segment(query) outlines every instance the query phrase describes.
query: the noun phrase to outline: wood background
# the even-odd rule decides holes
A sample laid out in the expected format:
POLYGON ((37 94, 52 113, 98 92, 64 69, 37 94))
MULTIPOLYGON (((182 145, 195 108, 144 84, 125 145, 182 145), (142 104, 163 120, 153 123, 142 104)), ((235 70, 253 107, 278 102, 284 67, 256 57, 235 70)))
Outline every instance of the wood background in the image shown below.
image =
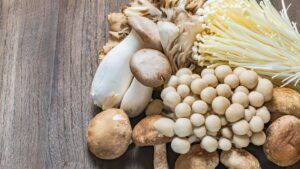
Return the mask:
MULTIPOLYGON (((131 146, 125 155, 114 161, 99 160, 88 152, 85 137, 85 130, 89 120, 99 111, 93 104, 89 93, 92 80, 99 62, 97 55, 101 46, 105 43, 107 36, 107 24, 106 17, 108 13, 119 10, 126 0, 8 0, 0 0, 0 169, 7 169, 79 169, 83 168, 88 169, 98 168, 105 169, 152 169, 152 148, 135 148, 131 146)), ((294 0, 290 13, 293 19, 300 23, 300 1, 294 0)), ((264 168, 276 168, 262 156, 262 152, 256 148, 249 150, 258 156, 264 168)), ((177 156, 173 153, 170 153, 169 158, 171 169, 177 156)))

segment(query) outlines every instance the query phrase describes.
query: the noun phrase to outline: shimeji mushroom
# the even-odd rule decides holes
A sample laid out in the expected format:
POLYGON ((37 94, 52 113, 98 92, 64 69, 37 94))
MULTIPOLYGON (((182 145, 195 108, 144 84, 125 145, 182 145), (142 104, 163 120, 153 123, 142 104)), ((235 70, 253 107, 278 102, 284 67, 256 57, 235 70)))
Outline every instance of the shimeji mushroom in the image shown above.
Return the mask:
POLYGON ((119 44, 110 51, 104 58, 98 68, 95 75, 92 83, 91 92, 92 97, 95 104, 103 108, 104 110, 110 108, 118 106, 120 103, 132 80, 133 76, 130 69, 129 62, 134 53, 143 47, 154 48, 152 49, 162 50, 158 29, 156 24, 152 21, 144 17, 134 16, 128 18, 129 23, 132 28, 131 33, 119 44))
POLYGON ((218 152, 208 153, 197 144, 193 145, 192 145, 190 150, 187 154, 183 154, 178 157, 175 164, 175 169, 215 169, 217 166, 219 162, 219 157, 218 152))
POLYGON ((155 129, 154 124, 157 121, 164 118, 163 116, 159 115, 149 115, 151 116, 147 116, 143 119, 135 126, 133 130, 132 137, 133 141, 136 146, 154 146, 154 169, 168 169, 168 166, 166 154, 166 148, 165 144, 171 141, 173 137, 167 137, 160 133, 155 129))
POLYGON ((289 166, 295 164, 300 158, 300 120, 296 117, 290 115, 286 115, 286 116, 281 117, 271 124, 268 128, 266 132, 267 138, 266 142, 264 145, 264 151, 268 159, 280 166, 289 166))
POLYGON ((220 160, 222 164, 223 164, 230 169, 261 169, 259 162, 257 159, 255 159, 257 158, 247 151, 242 149, 236 149, 234 148, 228 151, 224 151, 221 153, 220 160))
POLYGON ((99 158, 104 159, 115 159, 119 157, 124 154, 128 147, 131 141, 131 137, 132 131, 129 119, 125 112, 120 109, 109 109, 96 115, 90 122, 87 129, 87 134, 86 134, 88 146, 90 150, 93 154, 99 158), (120 140, 123 142, 120 144, 120 140))

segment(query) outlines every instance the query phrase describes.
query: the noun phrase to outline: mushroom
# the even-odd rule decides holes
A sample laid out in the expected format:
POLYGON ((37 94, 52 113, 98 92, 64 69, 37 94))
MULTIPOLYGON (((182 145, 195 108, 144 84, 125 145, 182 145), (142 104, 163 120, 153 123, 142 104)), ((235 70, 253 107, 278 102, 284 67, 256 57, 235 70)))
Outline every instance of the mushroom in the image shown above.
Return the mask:
POLYGON ((131 59, 135 52, 146 46, 154 49, 161 50, 160 38, 157 26, 154 22, 147 18, 136 16, 127 18, 132 29, 131 33, 120 43, 107 53, 107 54, 99 65, 93 80, 91 89, 91 93, 94 103, 103 109, 108 109, 119 105, 132 80, 133 76, 130 69, 129 63, 131 59))
POLYGON ((233 92, 232 91, 229 85, 225 84, 219 84, 216 88, 217 94, 220 96, 227 97, 225 98, 230 98, 233 92))
POLYGON ((163 104, 162 100, 156 99, 152 101, 147 105, 145 112, 146 115, 151 115, 160 114, 162 112, 163 108, 163 104))
POLYGON ((223 83, 226 76, 232 73, 232 69, 227 65, 221 65, 217 67, 216 66, 215 72, 217 79, 218 77, 219 82, 223 83))
POLYGON ((300 158, 300 119, 290 115, 286 115, 278 119, 269 126, 266 132, 267 138, 266 142, 263 147, 266 155, 269 160, 280 166, 289 166, 295 164, 300 158))
POLYGON ((171 141, 172 139, 171 137, 167 137, 161 134, 155 129, 154 124, 157 121, 165 117, 158 115, 149 115, 151 116, 147 116, 138 123, 134 128, 132 133, 132 137, 133 141, 136 146, 154 146, 154 169, 168 169, 168 166, 166 154, 166 148, 165 144, 171 141))
POLYGON ((226 76, 224 80, 224 84, 230 85, 229 86, 233 89, 234 89, 239 86, 239 79, 237 75, 233 74, 230 74, 226 76))
POLYGON ((198 145, 192 145, 190 151, 186 154, 180 155, 177 159, 175 163, 175 169, 215 169, 217 166, 219 162, 219 157, 218 152, 209 153, 204 150, 197 144, 198 145))
POLYGON ((149 49, 142 49, 138 51, 132 56, 132 57, 130 61, 130 67, 131 71, 137 80, 139 81, 146 86, 153 87, 158 87, 164 84, 171 76, 172 71, 171 66, 168 60, 164 54, 157 50, 149 49))
POLYGON ((88 126, 86 135, 87 139, 87 143, 90 151, 99 158, 104 159, 115 159, 119 157, 124 154, 128 147, 131 141, 132 130, 129 119, 127 115, 123 110, 119 109, 108 109, 98 114, 90 121, 88 126), (122 142, 119 141, 122 140, 122 142))
POLYGON ((243 86, 248 87, 246 88, 251 89, 255 88, 258 83, 258 76, 256 72, 249 70, 245 70, 247 71, 242 71, 240 75, 239 76, 240 84, 243 86))
POLYGON ((191 85, 191 89, 194 94, 198 94, 199 95, 203 89, 204 89, 209 86, 208 85, 208 84, 205 80, 201 79, 196 79, 192 81, 191 85))
POLYGON ((220 160, 222 164, 223 164, 230 169, 261 169, 261 167, 258 160, 256 159, 257 158, 247 151, 243 149, 236 149, 234 148, 228 151, 222 151, 220 156, 220 160))
POLYGON ((293 115, 299 118, 300 118, 300 94, 296 91, 292 89, 288 88, 274 88, 273 91, 273 96, 272 100, 268 103, 267 104, 267 108, 272 112, 290 115, 293 115))

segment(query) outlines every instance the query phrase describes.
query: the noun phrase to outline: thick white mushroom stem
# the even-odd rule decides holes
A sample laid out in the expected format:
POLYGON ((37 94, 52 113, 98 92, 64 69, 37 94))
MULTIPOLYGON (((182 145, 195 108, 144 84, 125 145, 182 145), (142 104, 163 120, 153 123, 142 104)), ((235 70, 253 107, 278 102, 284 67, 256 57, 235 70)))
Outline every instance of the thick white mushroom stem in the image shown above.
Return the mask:
POLYGON ((166 144, 158 144, 160 145, 155 145, 154 148, 154 169, 169 169, 167 159, 166 148, 166 144))
POLYGON ((92 85, 91 93, 94 103, 95 104, 101 107, 105 110, 109 108, 115 107, 119 105, 122 99, 132 80, 133 76, 130 69, 129 64, 130 59, 136 51, 142 48, 143 44, 142 39, 138 36, 136 32, 132 30, 131 32, 122 42, 112 49, 102 61, 97 70, 93 80, 92 85))

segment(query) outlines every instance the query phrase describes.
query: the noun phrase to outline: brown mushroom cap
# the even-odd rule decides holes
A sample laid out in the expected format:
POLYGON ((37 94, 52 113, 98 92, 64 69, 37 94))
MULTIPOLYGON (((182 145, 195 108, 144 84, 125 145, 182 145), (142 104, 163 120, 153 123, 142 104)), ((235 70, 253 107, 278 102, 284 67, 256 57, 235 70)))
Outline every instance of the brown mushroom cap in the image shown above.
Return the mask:
POLYGON ((295 164, 300 158, 300 119, 290 115, 289 115, 284 116, 279 118, 269 126, 266 133, 267 135, 267 139, 265 144, 264 145, 264 151, 268 159, 280 166, 289 166, 295 164))
POLYGON ((273 91, 273 96, 272 100, 268 103, 267 104, 268 109, 272 112, 280 113, 285 114, 297 116, 299 119, 300 117, 300 93, 292 89, 288 88, 274 88, 273 91))
POLYGON ((220 158, 221 163, 225 165, 227 167, 233 169, 261 169, 259 162, 257 159, 255 159, 257 158, 247 151, 243 149, 239 149, 233 148, 231 150, 222 152, 220 158))
POLYGON ((132 16, 128 18, 128 21, 130 25, 135 31, 143 41, 146 48, 157 49, 155 50, 163 51, 160 39, 159 31, 157 25, 151 20, 145 17, 139 16, 132 16))
POLYGON ((151 116, 147 116, 143 119, 134 127, 132 135, 133 142, 138 146, 153 146, 155 145, 167 143, 171 141, 172 139, 173 138, 164 136, 157 131, 154 127, 154 122, 155 122, 159 119, 164 117, 160 115, 149 115, 151 116))
POLYGON ((123 110, 119 109, 109 109, 96 115, 89 123, 87 130, 87 134, 86 134, 88 146, 90 150, 93 154, 99 158, 104 159, 115 159, 119 157, 124 154, 128 147, 130 143, 132 131, 129 119, 127 115, 123 110))
POLYGON ((162 85, 166 81, 170 78, 172 71, 171 66, 168 60, 164 55, 164 54, 159 51, 151 49, 144 49, 137 51, 133 56, 130 61, 130 67, 133 74, 139 82, 146 86, 153 87, 157 87, 162 85))
POLYGON ((199 144, 195 144, 194 146, 193 144, 190 150, 187 154, 180 155, 177 159, 175 165, 175 169, 215 169, 217 166, 219 162, 219 157, 218 152, 209 153, 202 149, 199 144))

